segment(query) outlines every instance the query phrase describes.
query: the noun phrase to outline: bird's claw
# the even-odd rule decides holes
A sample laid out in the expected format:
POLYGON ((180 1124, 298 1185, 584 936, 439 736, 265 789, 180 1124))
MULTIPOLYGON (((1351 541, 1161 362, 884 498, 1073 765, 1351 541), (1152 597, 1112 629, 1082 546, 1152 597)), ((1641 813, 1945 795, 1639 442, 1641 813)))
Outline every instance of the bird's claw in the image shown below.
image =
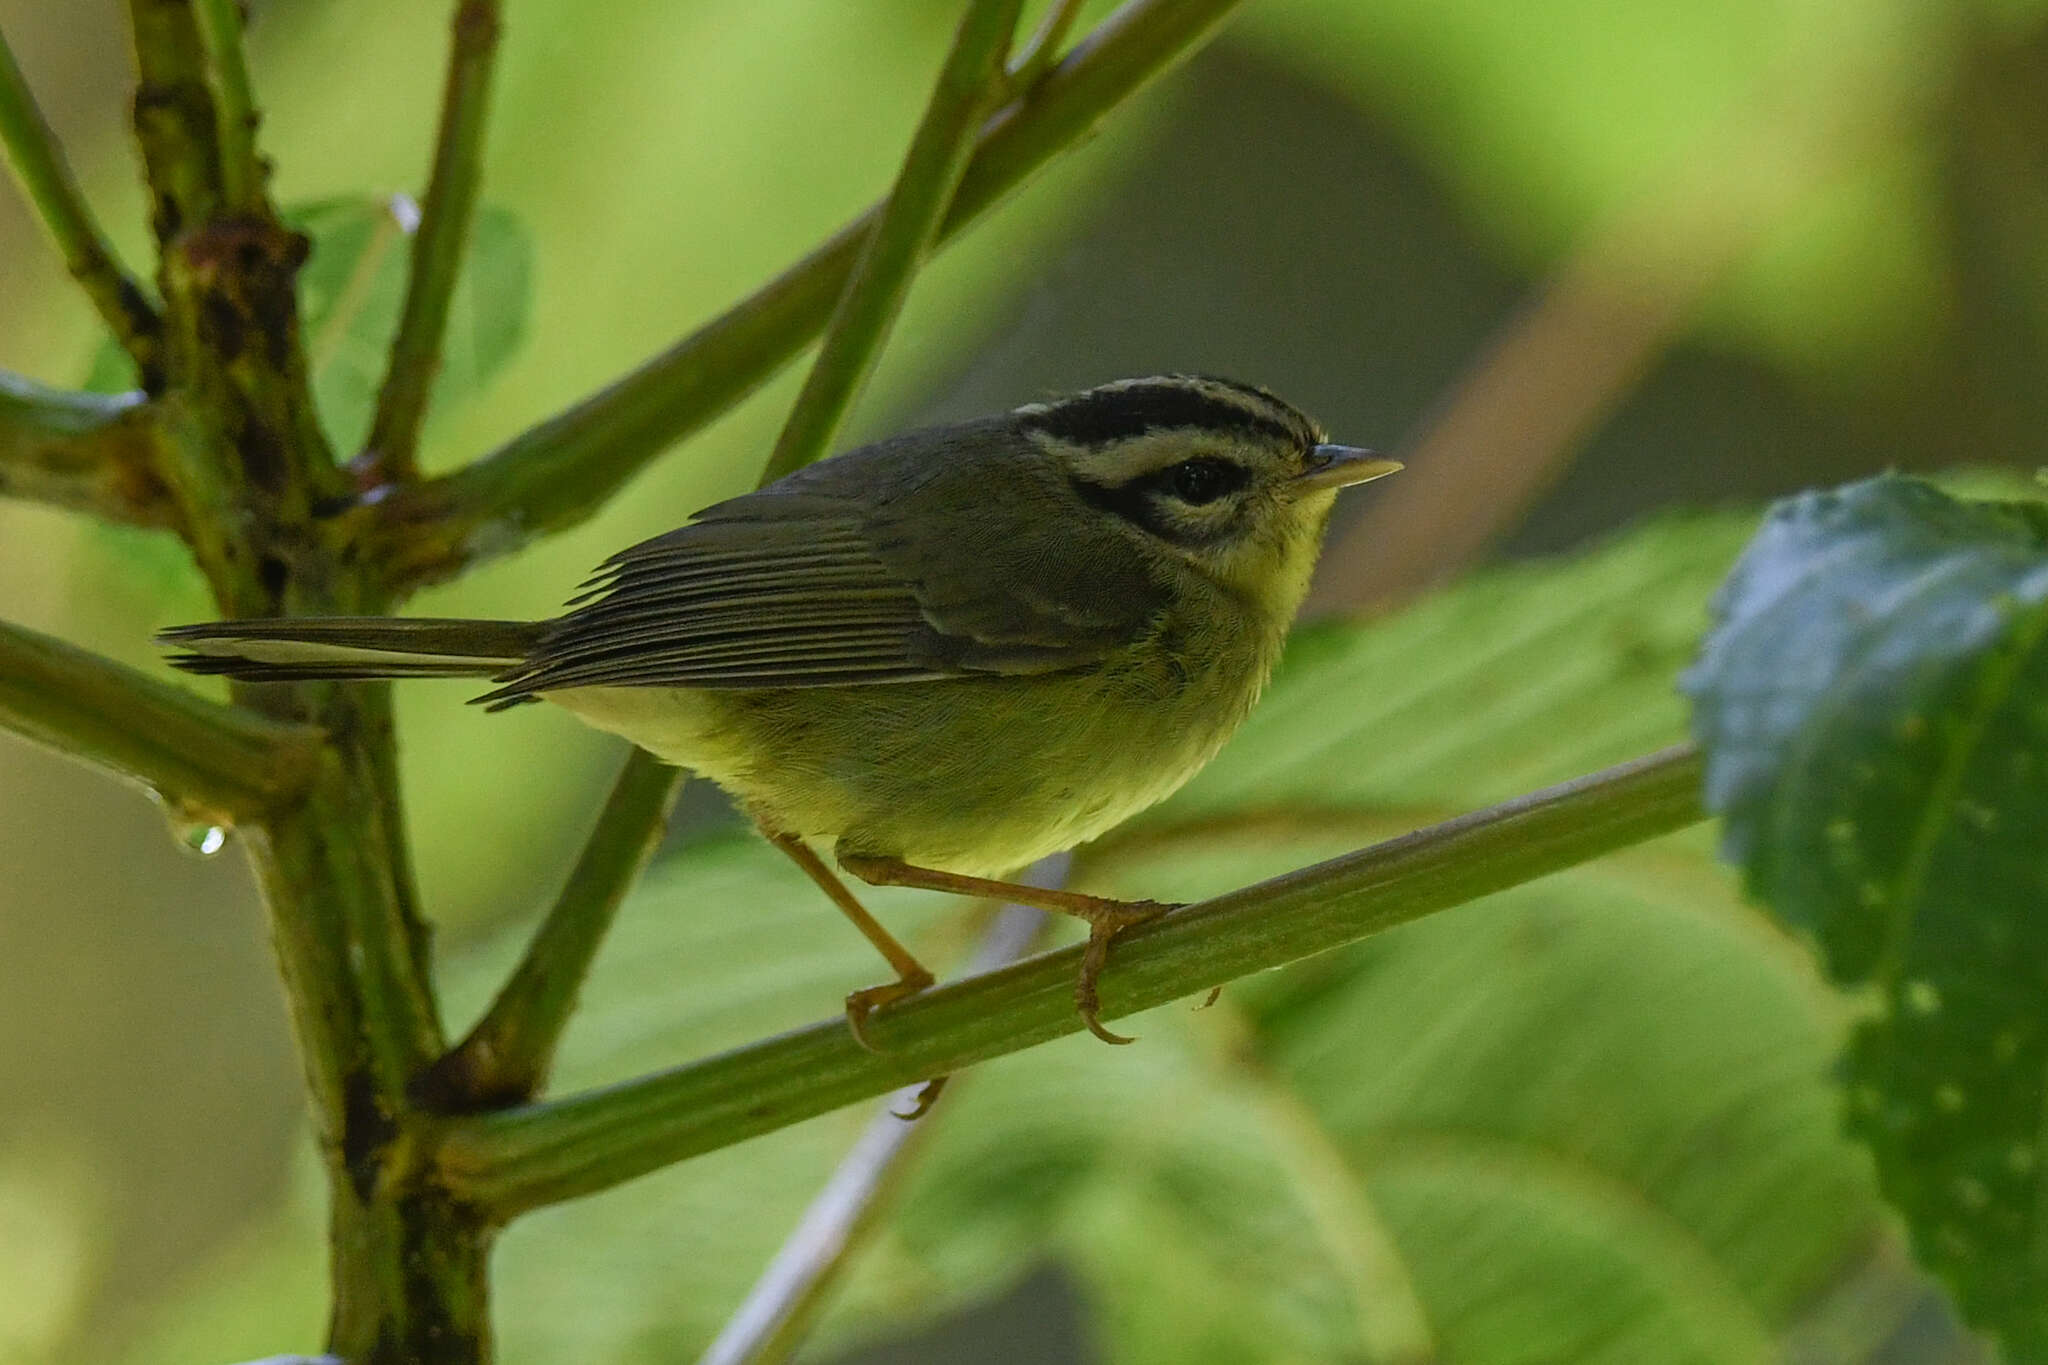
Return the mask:
POLYGON ((1101 1023, 1097 981, 1106 961, 1111 943, 1123 930, 1159 918, 1179 906, 1150 900, 1127 902, 1119 914, 1090 920, 1090 933, 1075 987, 1076 1008, 1086 1029, 1103 1042, 1113 1045, 1128 1045, 1136 1038, 1112 1032, 1101 1023))
POLYGON ((866 1051, 880 1055, 882 1049, 876 1045, 867 1032, 868 1020, 874 1012, 898 1001, 915 996, 934 984, 935 979, 929 972, 920 972, 887 984, 854 991, 845 998, 845 1010, 849 1028, 856 1042, 866 1051))
POLYGON ((929 1112, 947 1083, 949 1076, 941 1075, 928 1080, 919 1088, 910 1112, 891 1110, 892 1117, 908 1122, 916 1120, 929 1112))

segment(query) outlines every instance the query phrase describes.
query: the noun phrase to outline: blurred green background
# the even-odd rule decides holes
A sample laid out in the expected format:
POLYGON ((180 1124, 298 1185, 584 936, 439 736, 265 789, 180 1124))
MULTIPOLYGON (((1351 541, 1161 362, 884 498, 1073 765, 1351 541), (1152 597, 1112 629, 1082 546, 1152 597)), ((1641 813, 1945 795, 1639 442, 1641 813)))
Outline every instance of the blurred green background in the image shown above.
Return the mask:
MULTIPOLYGON (((1380 602, 1470 567, 1461 534, 1498 560, 1572 552, 1663 509, 1751 508, 1767 495, 1885 468, 2048 464, 2048 12, 2041 0, 1531 0, 1251 0, 1221 38, 973 231, 922 276, 852 436, 963 416, 1115 376, 1193 368, 1270 384, 1350 440, 1419 451, 1408 480, 1449 529, 1394 557, 1385 509, 1347 509, 1322 603, 1380 602), (1567 312, 1497 422, 1454 451, 1422 439, 1514 353, 1500 338, 1545 301, 1567 312)), ((1599 1302, 1614 1359, 1972 1360, 1974 1349, 1903 1257, 1853 1149, 1831 1144, 1826 1058, 1844 1014, 1796 947, 1737 904, 1695 839, 1525 893, 1518 909, 1421 926, 1330 966, 1231 991, 1213 1019, 1141 1022, 1147 1046, 1116 1053, 1074 1042, 1007 1062, 963 1098, 896 1230, 829 1327, 822 1355, 959 1308, 959 1321, 864 1358, 1140 1359, 1399 1357, 1403 1342, 1328 1323, 1364 1302, 1419 1304, 1446 1359, 1576 1360, 1516 1304, 1599 1302), (1576 1199, 1574 1182, 1516 1177, 1543 1125, 1476 1108, 1449 1127, 1521 1133, 1486 1181, 1427 1145, 1388 1167, 1369 1154, 1424 1108, 1534 1071, 1574 1133, 1635 1132, 1634 1173, 1663 1200, 1677 1154, 1613 1115, 1658 1098, 1581 1089, 1650 1019, 1658 1057, 1766 1079, 1787 1094, 1812 1247, 1749 1264, 1692 1217, 1576 1199), (1374 1170, 1349 1280, 1317 1298, 1326 1236, 1287 1229, 1280 1189, 1326 1219, 1332 1168, 1374 1170), (1673 1281, 1702 1284, 1685 1333, 1654 1335, 1596 1249, 1655 1245, 1673 1281), (1289 1287, 1193 1311, 1240 1254, 1289 1287), (1486 1236, 1543 1248, 1563 1287, 1535 1287, 1486 1236), (1203 1144, 1137 1141, 1148 1114, 1200 1114, 1203 1144), (1042 1192, 1069 1217, 1002 1207, 1003 1183, 1042 1192)), ((253 890, 239 856, 189 857, 145 799, 84 768, 0 738, 0 1361, 225 1360, 317 1344, 319 1232, 295 1070, 253 890)), ((707 0, 689 5, 510 0, 484 193, 531 237, 532 298, 523 347, 485 389, 434 415, 426 463, 457 464, 584 393, 764 280, 884 188, 948 39, 955 7, 926 0, 707 0)), ((1203 874, 1184 859, 1100 875, 1218 887, 1673 738, 1682 718, 1667 691, 1744 524, 1735 517, 1626 541, 1585 578, 1490 576, 1344 645, 1343 743, 1208 776, 1175 810, 1240 809, 1340 762, 1359 777, 1357 829, 1272 839, 1203 874), (1527 628, 1527 656, 1456 652, 1527 628), (1591 717, 1559 743, 1561 696, 1591 717), (1555 615, 1609 597, 1628 617, 1555 615)), ((507 1359, 691 1359, 855 1129, 833 1118, 520 1226, 503 1252, 507 1359)), ((591 991, 593 1019, 565 1080, 613 1078, 816 1016, 872 968, 794 888, 766 912, 732 889, 783 885, 693 797, 675 842, 700 850, 638 900, 591 991), (756 982, 748 1002, 692 1029, 690 982, 756 982)), ((408 798, 423 885, 458 999, 472 1007, 565 866, 620 751, 543 707, 484 718, 432 683, 400 693, 408 798)), ((420 188, 438 95, 447 7, 410 0, 256 0, 250 41, 277 197, 286 205, 420 188)), ((200 585, 170 543, 0 504, 0 615, 151 668, 150 631, 208 613, 200 585)), ((541 615, 609 550, 752 482, 795 383, 788 375, 652 469, 594 523, 414 604, 424 614, 541 615)), ((124 133, 126 54, 114 0, 0 0, 0 22, 128 260, 145 260, 139 180, 124 133)), ((84 381, 99 339, 9 181, 0 184, 0 366, 58 385, 84 381)), ((1746 1157, 1792 1140, 1686 1127, 1700 1208, 1755 1196, 1746 1157)))

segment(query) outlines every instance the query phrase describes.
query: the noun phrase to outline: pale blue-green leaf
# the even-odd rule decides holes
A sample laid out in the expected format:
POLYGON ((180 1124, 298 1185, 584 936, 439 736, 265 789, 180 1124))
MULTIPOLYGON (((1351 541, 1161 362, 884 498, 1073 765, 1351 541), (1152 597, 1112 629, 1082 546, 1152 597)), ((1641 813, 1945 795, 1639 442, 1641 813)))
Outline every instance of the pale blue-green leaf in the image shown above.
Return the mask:
MULTIPOLYGON (((325 200, 286 212, 287 222, 312 237, 313 251, 300 275, 301 326, 308 352, 316 404, 333 446, 345 454, 360 447, 369 427, 405 296, 417 209, 400 195, 325 200)), ((531 293, 532 247, 526 231, 509 211, 486 203, 477 209, 463 266, 450 299, 448 321, 429 411, 476 395, 514 354, 524 334, 531 293)))
POLYGON ((1727 848, 1757 895, 1817 937, 1842 984, 1874 986, 1881 1008, 1857 1033, 1847 1056, 1851 1127, 1875 1152, 1887 1195, 1906 1213, 1920 1255, 1950 1279, 1967 1310, 2020 1360, 2048 1359, 2048 1186, 2041 1168, 2048 1118, 2048 918, 2041 913, 2048 869, 2048 507, 2037 502, 1965 503, 1920 482, 1888 477, 1790 499, 1774 508, 1717 601, 1718 624, 1687 684, 1696 701, 1695 727, 1708 756, 1708 800, 1726 816, 1727 848))

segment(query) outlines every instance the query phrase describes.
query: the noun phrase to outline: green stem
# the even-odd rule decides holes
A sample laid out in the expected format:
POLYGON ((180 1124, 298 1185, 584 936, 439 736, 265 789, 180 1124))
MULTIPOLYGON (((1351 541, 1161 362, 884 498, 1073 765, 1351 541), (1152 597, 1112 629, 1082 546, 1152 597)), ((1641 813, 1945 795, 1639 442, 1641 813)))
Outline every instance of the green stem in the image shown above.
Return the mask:
POLYGON ((298 798, 307 786, 323 736, 313 728, 275 721, 236 707, 222 705, 37 632, 0 623, 0 727, 101 766, 154 792, 183 821, 224 825, 266 816, 298 798))
POLYGON ((195 15, 212 70, 222 191, 228 210, 239 213, 257 213, 263 208, 264 170, 256 152, 255 133, 259 120, 245 58, 242 37, 243 20, 239 0, 193 0, 195 15))
MULTIPOLYGON (((464 1041, 433 1067, 418 1092, 423 1101, 444 1109, 495 1105, 530 1098, 543 1081, 589 965, 624 895, 656 846, 682 775, 639 750, 627 760, 569 882, 486 1015, 464 1041)), ((792 413, 764 482, 821 455, 886 335, 956 182, 977 121, 998 81, 1022 0, 975 0, 963 22, 878 227, 851 280, 818 361, 792 413)))
MULTIPOLYGON (((878 216, 870 209, 768 285, 636 370, 461 470, 383 500, 372 511, 385 543, 379 549, 401 590, 453 578, 470 567, 577 524, 592 514, 664 448, 725 412, 795 356, 825 326, 878 216)), ((981 135, 937 235, 947 241, 1060 152, 1081 142, 1110 111, 1178 62, 1213 33, 1240 0, 1130 0, 1033 88, 999 111, 981 135)))
MULTIPOLYGON (((330 1189, 331 1350, 359 1365, 482 1361, 488 1354, 484 1270, 490 1235, 471 1214, 424 1186, 406 1087, 446 1049, 431 985, 427 932, 416 902, 399 798, 388 688, 304 684, 236 688, 237 701, 274 718, 316 725, 322 733, 310 783, 297 802, 247 826, 247 851, 263 892, 330 1189)), ((164 473, 181 509, 194 554, 225 616, 371 614, 387 608, 376 574, 330 515, 347 483, 334 466, 314 412, 299 321, 296 276, 309 244, 257 202, 253 212, 224 212, 213 98, 192 0, 129 0, 141 73, 135 116, 160 240, 168 384, 157 407, 164 473)))
POLYGON ((83 289, 112 333, 133 359, 146 387, 154 387, 161 382, 161 321, 139 284, 120 267, 92 213, 52 131, 48 126, 4 37, 0 37, 0 137, 17 177, 74 278, 83 289))
POLYGON ((433 164, 418 229, 413 239, 411 272, 400 321, 366 448, 379 478, 403 480, 414 476, 417 441, 438 369, 450 302, 467 246, 482 173, 482 152, 500 24, 498 0, 458 0, 452 21, 451 48, 433 164))
POLYGON ((158 434, 154 407, 137 394, 105 395, 54 390, 5 372, 0 372, 0 496, 17 498, 93 514, 107 520, 153 528, 179 529, 184 521, 158 470, 158 434))
POLYGON ((1065 39, 1079 15, 1086 0, 1055 0, 1022 52, 1014 58, 1007 73, 1006 86, 1011 93, 1026 92, 1038 83, 1059 59, 1065 39))
POLYGON ((217 127, 204 47, 190 0, 127 0, 139 79, 133 105, 134 127, 152 197, 152 227, 159 243, 167 246, 188 229, 202 225, 218 213, 222 195, 217 127))
POLYGON ((779 479, 826 454, 902 307, 912 279, 926 255, 963 172, 977 125, 1002 90, 1008 50, 1022 7, 1022 0, 971 0, 896 181, 848 279, 816 359, 768 462, 764 482, 779 479))
MULTIPOLYGON (((682 779, 681 773, 638 749, 629 756, 571 876, 507 983, 472 1032, 431 1070, 418 1091, 422 1099, 444 1110, 499 1105, 532 1097, 543 1081, 584 977, 621 900, 654 850, 682 779)), ((822 451, 883 339, 958 175, 973 126, 1001 66, 1022 0, 976 0, 963 25, 870 248, 856 272, 824 349, 776 451, 804 464, 822 451)))
MULTIPOLYGON (((768 1041, 616 1087, 510 1111, 448 1120, 434 1158, 447 1190, 500 1221, 535 1207, 596 1192, 686 1157, 715 1150, 931 1075, 944 1074, 1079 1030, 1072 989, 1081 952, 1077 946, 943 987, 893 1007, 870 1022, 879 1053, 863 1051, 838 1018, 768 1041)), ((1452 907, 1694 823, 1701 819, 1699 755, 1684 745, 1192 906, 1120 937, 1101 982, 1105 1017, 1129 1014, 1452 907)))
POLYGON ((510 978, 466 1039, 432 1067, 416 1091, 423 1102, 442 1111, 500 1105, 530 1098, 543 1084, 590 964, 621 903, 658 844, 685 774, 636 748, 628 756, 591 835, 564 886, 510 978))

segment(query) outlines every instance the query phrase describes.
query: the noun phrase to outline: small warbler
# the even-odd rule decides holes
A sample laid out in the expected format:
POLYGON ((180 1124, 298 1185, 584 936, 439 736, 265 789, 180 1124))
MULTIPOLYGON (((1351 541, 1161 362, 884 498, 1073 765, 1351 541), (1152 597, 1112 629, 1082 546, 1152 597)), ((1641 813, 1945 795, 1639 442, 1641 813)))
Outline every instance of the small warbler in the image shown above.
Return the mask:
POLYGON ((864 881, 1002 898, 1073 914, 1091 926, 1075 1002, 1091 1032, 1120 1043, 1099 1021, 1096 982, 1113 936, 1172 907, 998 881, 1037 859, 1087 841, 1178 789, 1215 754, 1259 697, 1306 590, 1337 490, 1401 468, 1369 451, 1330 443, 1312 420, 1264 390, 1220 379, 1178 375, 1121 381, 991 417, 899 435, 819 462, 759 490, 704 509, 682 527, 612 555, 562 616, 536 621, 284 617, 182 626, 161 633, 182 668, 252 681, 487 676, 498 686, 476 700, 496 709, 544 699, 720 785, 886 957, 898 979, 848 996, 847 1015, 860 1041, 870 1012, 928 987, 934 978, 859 902, 804 839, 831 838, 838 866, 864 881))

